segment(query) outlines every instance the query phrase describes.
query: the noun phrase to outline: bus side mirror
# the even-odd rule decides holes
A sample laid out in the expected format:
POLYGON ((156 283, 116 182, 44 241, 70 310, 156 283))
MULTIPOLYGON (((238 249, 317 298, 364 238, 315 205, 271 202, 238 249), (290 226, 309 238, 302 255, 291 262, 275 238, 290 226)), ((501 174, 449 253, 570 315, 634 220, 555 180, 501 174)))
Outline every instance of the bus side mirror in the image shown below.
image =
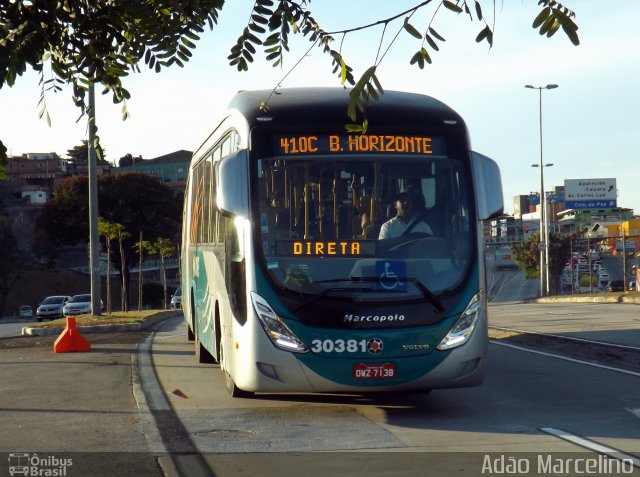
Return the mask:
POLYGON ((472 151, 471 154, 475 186, 477 194, 478 218, 481 220, 488 220, 499 216, 503 213, 504 207, 502 192, 502 185, 500 171, 496 162, 488 157, 472 151))
POLYGON ((217 164, 216 171, 217 176, 216 187, 216 203, 219 208, 234 215, 239 215, 247 218, 249 214, 248 195, 248 184, 249 180, 248 167, 248 155, 246 150, 239 150, 225 157, 217 164))

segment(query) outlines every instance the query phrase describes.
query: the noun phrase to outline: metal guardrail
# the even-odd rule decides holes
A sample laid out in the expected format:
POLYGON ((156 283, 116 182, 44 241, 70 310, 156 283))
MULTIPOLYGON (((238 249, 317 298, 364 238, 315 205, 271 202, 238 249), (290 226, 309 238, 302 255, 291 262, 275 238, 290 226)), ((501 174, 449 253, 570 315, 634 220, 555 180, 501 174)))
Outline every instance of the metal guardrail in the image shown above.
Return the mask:
MULTIPOLYGON (((161 270, 161 260, 157 259, 152 260, 147 260, 143 261, 142 270, 144 272, 146 271, 161 270)), ((179 268, 179 258, 169 258, 164 260, 164 266, 165 270, 174 269, 179 268)), ((72 267, 71 270, 81 273, 90 274, 90 267, 86 266, 87 267, 72 267)), ((100 276, 106 276, 107 274, 106 265, 102 261, 100 264, 100 276)), ((116 268, 112 267, 111 271, 111 275, 119 275, 120 271, 116 268)), ((140 271, 140 267, 136 266, 131 268, 130 273, 137 273, 140 271)))

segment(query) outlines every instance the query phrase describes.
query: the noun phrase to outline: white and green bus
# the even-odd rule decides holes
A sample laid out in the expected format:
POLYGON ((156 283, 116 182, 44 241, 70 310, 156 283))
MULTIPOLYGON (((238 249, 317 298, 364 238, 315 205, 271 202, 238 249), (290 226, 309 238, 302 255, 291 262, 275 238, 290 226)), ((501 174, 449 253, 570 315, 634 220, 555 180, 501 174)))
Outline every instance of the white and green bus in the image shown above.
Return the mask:
POLYGON ((488 342, 482 221, 500 215, 503 205, 499 168, 493 160, 471 151, 465 121, 448 106, 428 96, 388 91, 365 109, 370 130, 363 134, 345 133, 348 91, 340 88, 279 89, 262 108, 270 91, 242 91, 233 98, 224 117, 194 154, 188 178, 183 219, 182 253, 182 306, 190 340, 194 340, 199 362, 218 362, 232 397, 256 393, 414 391, 478 385, 482 383, 488 342), (398 218, 394 206, 406 209, 398 218))

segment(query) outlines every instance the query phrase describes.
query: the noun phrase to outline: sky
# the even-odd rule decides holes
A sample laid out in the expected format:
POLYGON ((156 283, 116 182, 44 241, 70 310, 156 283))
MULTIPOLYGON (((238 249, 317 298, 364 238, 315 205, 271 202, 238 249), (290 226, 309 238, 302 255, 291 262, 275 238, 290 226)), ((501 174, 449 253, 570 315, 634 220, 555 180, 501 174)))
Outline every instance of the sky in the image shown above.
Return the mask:
MULTIPOLYGON (((408 62, 421 43, 404 32, 398 36, 377 71, 385 90, 404 90, 433 96, 455 109, 467 122, 473 149, 492 158, 501 166, 505 212, 513 213, 513 196, 540 191, 540 171, 530 166, 540 163, 539 92, 523 86, 557 84, 559 88, 542 92, 543 161, 554 165, 544 168, 545 190, 564 183, 564 179, 616 178, 619 206, 633 209, 640 214, 640 164, 638 149, 640 138, 640 33, 636 26, 640 13, 640 1, 615 2, 615 7, 603 0, 565 0, 563 4, 575 11, 581 43, 576 48, 560 30, 552 39, 542 36, 530 26, 539 9, 537 0, 496 0, 496 15, 493 19, 493 1, 483 0, 486 21, 494 25, 494 48, 474 41, 483 24, 441 8, 431 25, 447 40, 431 55, 434 63, 421 70, 408 62)), ((341 86, 338 77, 332 74, 330 59, 317 48, 307 52, 310 45, 304 36, 290 35, 291 53, 285 57, 284 68, 274 68, 258 53, 248 72, 240 72, 228 65, 227 56, 249 18, 253 0, 227 2, 214 29, 203 33, 191 61, 183 68, 173 67, 157 73, 142 69, 123 80, 132 97, 127 103, 131 118, 121 121, 121 107, 96 89, 98 133, 108 161, 115 162, 127 153, 149 159, 183 149, 194 151, 213 128, 232 96, 239 90, 308 86, 341 86), (303 57, 303 61, 283 80, 288 71, 303 57)), ((37 116, 40 89, 36 73, 26 72, 12 88, 0 88, 0 137, 11 156, 32 152, 55 152, 65 158, 68 151, 87 137, 86 119, 80 119, 69 88, 45 96, 52 125, 37 116)), ((311 12, 325 31, 336 31, 370 23, 398 14, 420 2, 403 0, 323 0, 309 3, 311 12)), ((347 35, 342 44, 342 53, 357 75, 373 64, 382 32, 381 27, 347 35)), ((411 23, 422 31, 434 14, 435 1, 412 16, 411 23)), ((385 48, 402 24, 397 21, 388 28, 383 41, 385 48)), ((338 49, 341 38, 337 36, 334 48, 338 49)))

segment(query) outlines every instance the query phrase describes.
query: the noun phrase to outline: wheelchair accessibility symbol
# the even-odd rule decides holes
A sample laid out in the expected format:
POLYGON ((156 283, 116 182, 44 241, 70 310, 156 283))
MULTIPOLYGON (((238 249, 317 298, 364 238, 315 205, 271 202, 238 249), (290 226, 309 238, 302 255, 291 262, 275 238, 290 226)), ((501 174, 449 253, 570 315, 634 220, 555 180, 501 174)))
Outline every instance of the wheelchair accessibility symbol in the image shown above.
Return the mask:
POLYGON ((386 290, 401 291, 407 291, 406 272, 406 263, 402 261, 380 261, 376 263, 376 276, 379 277, 378 283, 378 287, 386 290))

